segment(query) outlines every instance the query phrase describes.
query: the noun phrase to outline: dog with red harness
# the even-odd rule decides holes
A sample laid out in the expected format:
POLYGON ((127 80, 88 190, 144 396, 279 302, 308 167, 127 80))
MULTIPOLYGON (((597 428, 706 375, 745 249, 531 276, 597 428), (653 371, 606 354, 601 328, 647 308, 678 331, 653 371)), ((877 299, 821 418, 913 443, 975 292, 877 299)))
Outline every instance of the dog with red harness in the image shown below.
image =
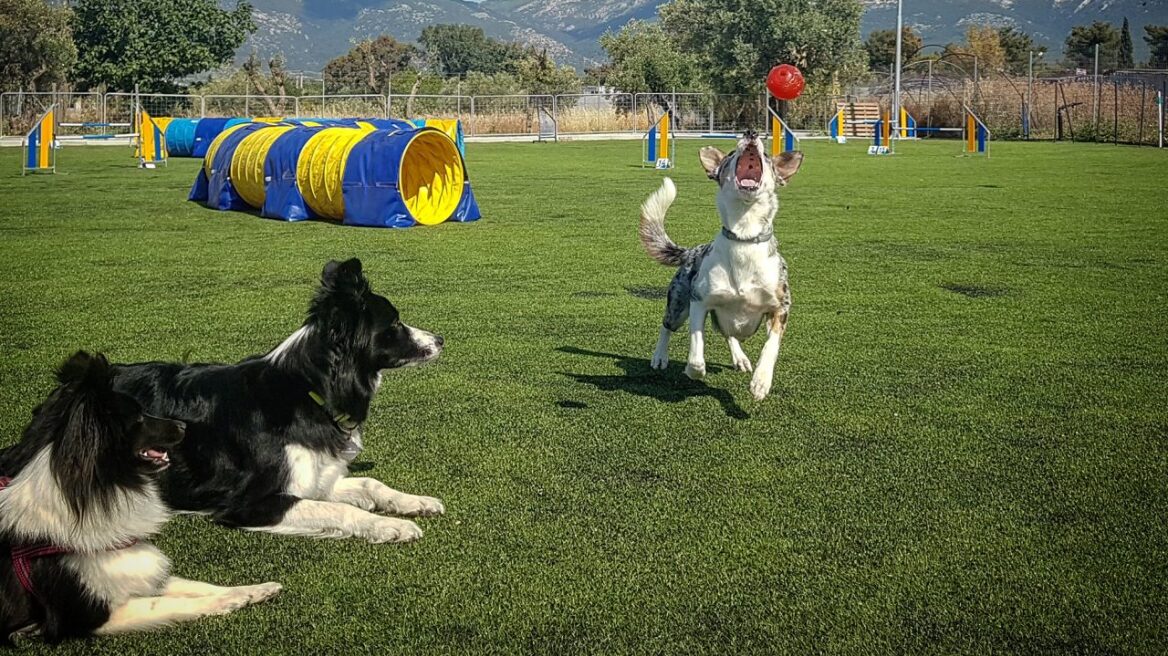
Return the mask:
POLYGON ((147 416, 133 398, 112 390, 109 364, 103 356, 77 352, 58 370, 59 385, 35 413, 20 442, 0 452, 0 589, 0 644, 11 644, 15 634, 38 633, 51 643, 68 638, 148 629, 206 616, 224 614, 275 595, 282 587, 275 583, 227 588, 171 577, 169 560, 146 539, 158 531, 170 515, 159 494, 158 476, 170 465, 169 452, 185 437, 183 422, 147 416))

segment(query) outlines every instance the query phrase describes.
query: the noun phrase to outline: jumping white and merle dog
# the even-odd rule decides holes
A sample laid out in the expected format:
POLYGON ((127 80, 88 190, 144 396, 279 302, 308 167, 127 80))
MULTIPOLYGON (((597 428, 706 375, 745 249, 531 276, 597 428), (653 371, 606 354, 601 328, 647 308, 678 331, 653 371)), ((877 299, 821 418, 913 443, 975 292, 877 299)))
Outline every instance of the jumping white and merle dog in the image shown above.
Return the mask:
POLYGON ((142 630, 211 615, 220 615, 270 597, 281 590, 277 583, 227 588, 171 577, 169 560, 147 540, 170 517, 159 491, 158 479, 169 464, 168 453, 184 438, 183 422, 147 416, 135 400, 112 389, 109 364, 103 356, 77 352, 58 372, 59 385, 36 411, 20 442, 0 453, 0 587, 0 644, 11 644, 13 635, 34 632, 53 643, 67 638, 142 630))
POLYGON ((372 292, 358 259, 327 263, 305 324, 271 352, 233 364, 187 364, 155 362, 115 366, 114 375, 117 388, 137 398, 150 412, 186 421, 186 438, 172 454, 172 465, 163 480, 163 499, 174 510, 207 514, 220 523, 256 531, 317 537, 357 537, 373 543, 416 541, 423 533, 413 521, 380 515, 426 516, 442 514, 445 508, 438 499, 401 493, 371 478, 348 477, 348 465, 362 448, 361 431, 384 370, 423 363, 437 358, 443 349, 442 337, 403 324, 395 307, 384 297, 372 292))
POLYGON ((779 253, 773 227, 779 203, 776 191, 796 173, 802 163, 802 152, 786 152, 773 160, 765 154, 761 137, 748 131, 729 156, 713 147, 702 147, 699 158, 709 177, 719 184, 716 200, 723 227, 713 242, 689 249, 678 246, 665 234, 664 216, 676 197, 676 189, 669 177, 643 204, 639 231, 641 242, 652 258, 665 265, 680 267, 669 287, 667 305, 651 367, 664 370, 668 364, 669 336, 690 320, 690 348, 685 373, 695 379, 705 377, 704 334, 707 314, 714 314, 714 324, 727 340, 736 370, 751 371, 751 364, 739 341, 754 335, 765 318, 768 337, 753 373, 750 390, 755 400, 767 397, 772 385, 774 368, 791 305, 786 262, 779 253))

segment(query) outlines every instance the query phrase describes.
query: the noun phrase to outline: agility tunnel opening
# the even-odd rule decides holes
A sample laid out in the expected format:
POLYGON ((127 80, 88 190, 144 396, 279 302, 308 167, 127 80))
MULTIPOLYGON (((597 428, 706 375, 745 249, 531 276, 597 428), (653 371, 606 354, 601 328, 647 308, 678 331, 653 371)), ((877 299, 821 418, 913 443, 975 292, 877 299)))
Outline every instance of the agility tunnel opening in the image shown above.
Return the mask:
POLYGON ((465 172, 455 143, 446 135, 439 131, 422 130, 407 144, 402 153, 398 185, 408 211, 420 224, 429 225, 440 223, 453 213, 459 203, 465 179, 465 172))
POLYGON ((233 126, 219 134, 210 145, 190 198, 216 209, 259 209, 261 216, 293 221, 315 218, 340 221, 347 225, 394 227, 472 221, 481 217, 457 143, 444 131, 430 127, 419 128, 400 120, 359 121, 345 127, 250 123, 233 126))

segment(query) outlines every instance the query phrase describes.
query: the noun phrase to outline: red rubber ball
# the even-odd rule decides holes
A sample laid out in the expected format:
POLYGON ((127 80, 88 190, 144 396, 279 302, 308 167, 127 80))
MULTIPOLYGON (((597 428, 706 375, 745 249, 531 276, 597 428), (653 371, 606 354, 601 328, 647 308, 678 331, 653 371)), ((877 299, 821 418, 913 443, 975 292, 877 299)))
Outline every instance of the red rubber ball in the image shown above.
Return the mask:
POLYGON ((805 80, 797 67, 787 64, 782 64, 772 68, 767 76, 766 83, 771 94, 781 100, 793 100, 801 94, 805 85, 805 80))

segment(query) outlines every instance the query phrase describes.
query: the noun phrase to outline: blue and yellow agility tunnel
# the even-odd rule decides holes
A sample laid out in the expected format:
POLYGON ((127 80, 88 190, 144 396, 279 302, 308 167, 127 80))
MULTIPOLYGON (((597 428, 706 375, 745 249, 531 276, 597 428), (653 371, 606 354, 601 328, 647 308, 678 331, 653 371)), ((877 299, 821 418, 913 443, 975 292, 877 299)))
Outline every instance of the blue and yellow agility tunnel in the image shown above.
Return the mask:
POLYGON ((465 157, 465 145, 461 122, 457 119, 416 119, 407 122, 392 119, 322 118, 282 118, 278 117, 240 118, 217 118, 211 117, 199 119, 160 117, 153 118, 164 126, 167 150, 172 157, 204 157, 213 140, 224 131, 237 125, 254 122, 271 124, 282 123, 310 127, 355 127, 369 124, 379 129, 401 126, 432 127, 444 132, 454 140, 460 153, 465 157))
POLYGON ((189 198, 219 210, 257 208, 262 216, 293 221, 316 218, 340 221, 347 225, 378 227, 402 227, 477 220, 481 215, 465 170, 465 162, 454 141, 445 131, 429 127, 419 128, 405 121, 382 120, 350 121, 351 126, 315 126, 255 123, 240 124, 224 131, 209 144, 203 166, 189 198))

